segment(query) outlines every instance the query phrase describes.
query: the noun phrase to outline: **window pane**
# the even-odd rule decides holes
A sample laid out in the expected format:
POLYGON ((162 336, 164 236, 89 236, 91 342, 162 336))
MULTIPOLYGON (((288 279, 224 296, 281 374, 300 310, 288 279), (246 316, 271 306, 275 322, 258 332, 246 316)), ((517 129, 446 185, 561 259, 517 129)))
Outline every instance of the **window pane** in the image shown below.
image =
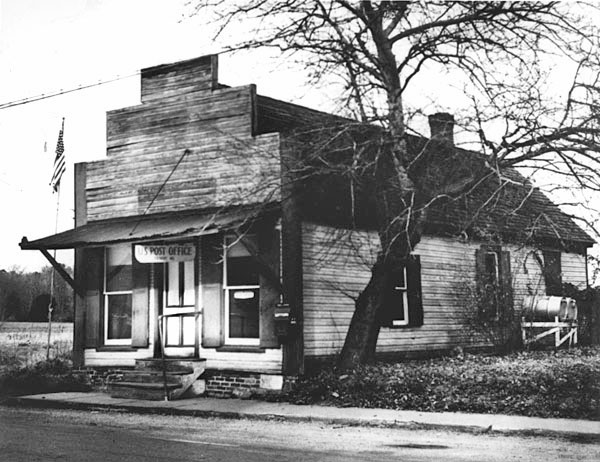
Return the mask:
POLYGON ((166 345, 175 346, 180 345, 180 317, 176 316, 177 317, 169 317, 165 318, 166 324, 166 345))
POLYGON ((405 306, 406 290, 401 290, 395 289, 392 293, 390 302, 393 308, 393 320, 398 320, 405 321, 405 306))
POLYGON ((185 261, 184 264, 184 283, 183 304, 186 306, 191 306, 195 305, 194 263, 193 261, 185 261))
POLYGON ((183 345, 195 345, 195 316, 185 316, 181 318, 183 323, 183 345))
POLYGON ((259 338, 259 289, 252 289, 250 290, 229 290, 229 337, 234 338, 259 338))
POLYGON ((486 274, 490 282, 497 282, 497 254, 494 252, 490 252, 485 254, 485 268, 486 274))
POLYGON ((173 263, 167 263, 167 304, 169 306, 179 306, 179 265, 178 261, 173 263))
POLYGON ((124 294, 122 295, 107 295, 107 312, 108 316, 107 329, 107 339, 131 339, 131 321, 132 317, 131 300, 131 294, 124 294))
POLYGON ((401 268, 396 271, 395 272, 393 276, 394 280, 394 287, 402 289, 406 288, 406 270, 405 268, 401 268))
POLYGON ((236 257, 234 258, 228 258, 227 263, 227 285, 232 286, 259 285, 259 280, 258 268, 255 260, 251 257, 236 257))
POLYGON ((132 277, 131 246, 127 245, 123 246, 108 247, 106 250, 106 289, 108 292, 123 291, 128 291, 132 289, 132 277))

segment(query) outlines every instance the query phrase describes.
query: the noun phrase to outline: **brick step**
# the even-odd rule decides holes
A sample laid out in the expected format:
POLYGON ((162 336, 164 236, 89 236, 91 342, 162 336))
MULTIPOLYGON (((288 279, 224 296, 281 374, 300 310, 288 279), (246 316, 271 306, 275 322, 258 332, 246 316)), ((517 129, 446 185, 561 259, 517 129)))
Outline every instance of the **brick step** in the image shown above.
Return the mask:
MULTIPOLYGON (((121 382, 120 382, 113 382, 108 385, 108 392, 111 397, 120 398, 130 398, 150 400, 163 400, 165 396, 165 388, 164 384, 158 383, 121 382)), ((167 391, 168 399, 172 399, 176 396, 178 391, 182 388, 181 384, 167 384, 167 391)))

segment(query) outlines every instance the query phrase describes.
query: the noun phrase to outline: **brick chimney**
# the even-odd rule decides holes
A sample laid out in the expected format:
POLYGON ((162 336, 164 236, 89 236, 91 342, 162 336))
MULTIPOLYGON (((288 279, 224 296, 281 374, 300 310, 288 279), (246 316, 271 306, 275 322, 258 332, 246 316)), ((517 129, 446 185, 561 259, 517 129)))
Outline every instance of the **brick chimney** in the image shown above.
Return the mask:
POLYGON ((454 144, 454 118, 452 114, 442 112, 429 115, 430 134, 431 139, 453 146, 454 144))

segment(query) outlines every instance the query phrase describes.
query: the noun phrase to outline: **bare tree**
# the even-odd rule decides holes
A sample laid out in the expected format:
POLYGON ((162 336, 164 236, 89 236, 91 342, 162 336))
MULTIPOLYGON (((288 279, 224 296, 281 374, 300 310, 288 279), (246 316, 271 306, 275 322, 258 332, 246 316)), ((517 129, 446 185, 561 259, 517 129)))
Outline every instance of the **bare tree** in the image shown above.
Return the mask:
POLYGON ((356 307, 338 365, 348 368, 373 358, 386 296, 392 283, 393 268, 404 262, 421 239, 431 206, 442 200, 451 200, 464 195, 490 177, 497 177, 498 190, 516 180, 508 172, 515 166, 567 177, 568 181, 597 192, 600 188, 598 148, 598 33, 588 20, 594 12, 593 7, 552 2, 412 2, 328 0, 275 0, 220 2, 203 0, 192 2, 193 14, 202 14, 218 27, 217 39, 243 25, 250 39, 230 42, 230 49, 273 47, 303 63, 316 81, 336 76, 345 83, 345 92, 340 95, 355 118, 377 129, 378 147, 363 150, 375 182, 377 226, 382 250, 371 270, 371 279, 356 301, 356 307), (460 121, 475 136, 483 155, 466 168, 457 168, 452 157, 453 149, 440 138, 419 149, 409 149, 405 100, 414 81, 426 75, 447 75, 449 69, 464 77, 465 92, 472 100, 471 116, 460 121), (547 92, 550 66, 558 62, 576 63, 572 84, 558 99, 547 92))

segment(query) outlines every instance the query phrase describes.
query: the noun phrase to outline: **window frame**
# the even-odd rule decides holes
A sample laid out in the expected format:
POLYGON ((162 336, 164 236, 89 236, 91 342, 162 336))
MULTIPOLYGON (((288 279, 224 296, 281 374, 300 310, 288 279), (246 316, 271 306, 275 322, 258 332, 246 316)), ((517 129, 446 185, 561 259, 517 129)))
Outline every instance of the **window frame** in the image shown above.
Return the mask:
POLYGON ((510 267, 505 268, 503 254, 510 254, 502 245, 493 244, 482 244, 478 251, 482 253, 483 257, 482 265, 479 269, 480 273, 478 275, 480 285, 479 294, 479 315, 483 321, 500 321, 507 313, 506 297, 508 289, 512 291, 512 287, 507 287, 505 279, 511 275, 510 267), (493 274, 487 271, 487 256, 493 254, 495 266, 493 274))
POLYGON ((398 265, 398 269, 393 276, 388 289, 390 296, 386 302, 385 307, 381 320, 381 327, 393 329, 419 328, 424 325, 424 312, 421 274, 422 272, 420 254, 412 254, 398 265), (399 318, 400 312, 395 291, 400 291, 402 297, 403 309, 402 314, 404 319, 399 318), (402 269, 402 275, 404 279, 404 285, 396 284, 399 280, 399 270, 402 269))
MULTIPOLYGON (((234 243, 238 242, 246 248, 251 255, 251 252, 244 243, 241 237, 226 233, 223 237, 223 247, 222 251, 223 261, 223 277, 222 282, 224 301, 224 341, 225 345, 256 346, 260 346, 260 278, 256 285, 249 284, 247 285, 228 285, 227 272, 228 250, 234 243), (259 326, 259 332, 257 337, 247 338, 249 337, 230 337, 230 292, 238 290, 256 290, 259 298, 257 305, 257 314, 259 326)), ((253 234, 243 236, 248 239, 257 239, 257 236, 253 234)))
MULTIPOLYGON (((495 287, 499 286, 501 274, 500 273, 500 254, 501 250, 497 249, 487 249, 483 252, 485 256, 494 255, 494 267, 493 278, 494 278, 492 282, 495 287)), ((486 277, 492 276, 493 275, 487 271, 487 260, 486 263, 486 277)))
MULTIPOLYGON (((408 285, 408 274, 407 265, 403 265, 402 268, 404 283, 403 287, 395 284, 393 290, 398 291, 402 293, 403 309, 403 319, 396 318, 392 317, 391 322, 391 327, 403 327, 409 325, 409 308, 408 285)), ((398 310, 394 309, 394 313, 398 313, 398 310)))
POLYGON ((562 296, 563 275, 562 262, 562 254, 561 250, 546 248, 542 249, 543 269, 542 267, 546 295, 551 296, 562 296))
POLYGON ((131 246, 128 246, 130 253, 130 258, 129 265, 131 268, 132 273, 131 290, 109 291, 107 289, 107 273, 109 256, 109 249, 123 246, 124 247, 127 245, 114 245, 104 247, 103 257, 103 272, 102 276, 103 282, 103 331, 102 336, 104 345, 111 346, 115 346, 132 345, 133 337, 133 323, 132 324, 132 330, 129 338, 111 339, 108 338, 109 324, 109 300, 111 295, 130 295, 130 303, 131 317, 133 322, 133 250, 131 250, 131 246))

